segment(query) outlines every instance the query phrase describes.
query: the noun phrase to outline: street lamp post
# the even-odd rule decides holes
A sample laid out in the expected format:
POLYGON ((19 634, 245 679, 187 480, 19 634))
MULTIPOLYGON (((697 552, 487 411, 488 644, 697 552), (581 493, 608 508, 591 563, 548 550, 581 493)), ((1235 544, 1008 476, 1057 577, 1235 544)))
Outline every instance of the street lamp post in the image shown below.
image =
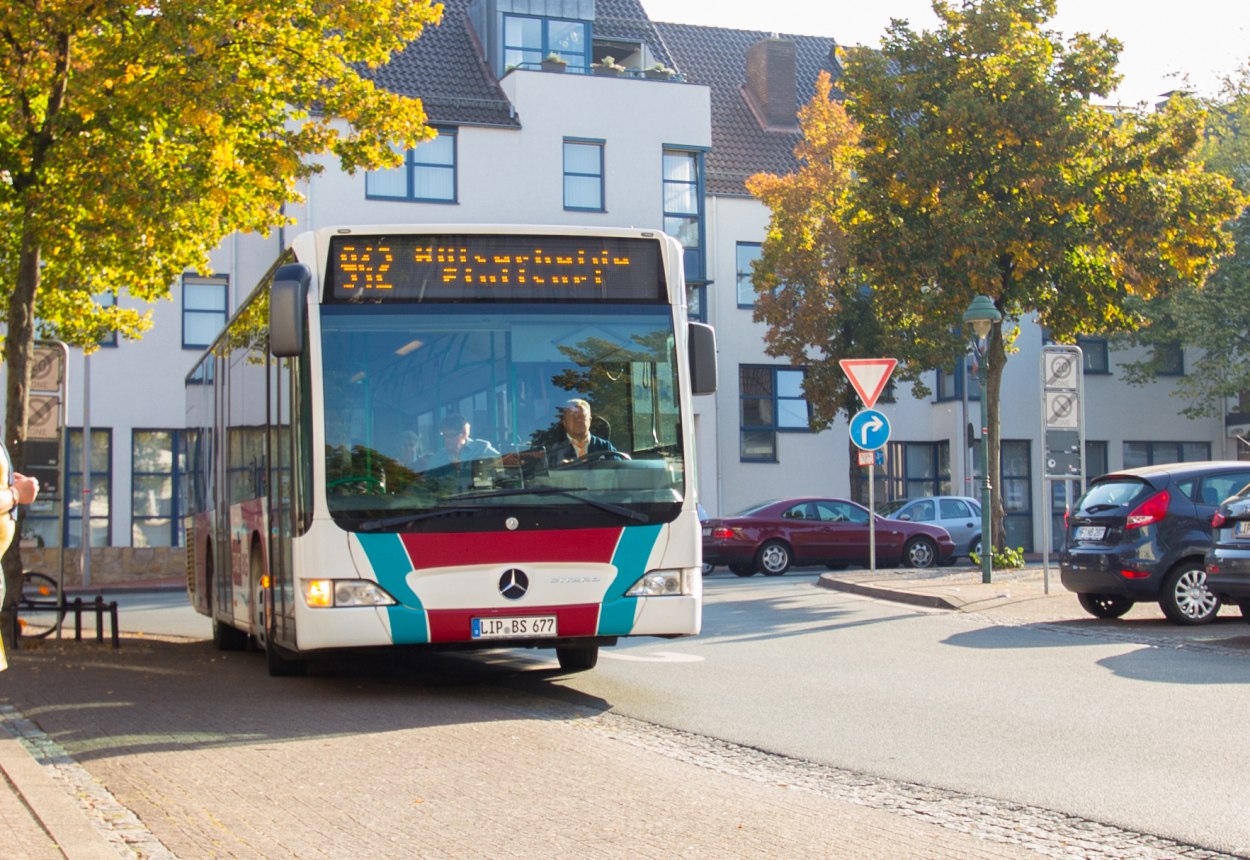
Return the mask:
POLYGON ((981 496, 982 529, 981 534, 981 562, 983 583, 990 583, 992 578, 991 490, 989 458, 987 388, 988 372, 988 338, 993 326, 1001 321, 1002 315, 989 297, 982 295, 976 297, 964 313, 962 320, 972 331, 972 345, 978 360, 977 374, 980 387, 981 447, 983 480, 981 496))

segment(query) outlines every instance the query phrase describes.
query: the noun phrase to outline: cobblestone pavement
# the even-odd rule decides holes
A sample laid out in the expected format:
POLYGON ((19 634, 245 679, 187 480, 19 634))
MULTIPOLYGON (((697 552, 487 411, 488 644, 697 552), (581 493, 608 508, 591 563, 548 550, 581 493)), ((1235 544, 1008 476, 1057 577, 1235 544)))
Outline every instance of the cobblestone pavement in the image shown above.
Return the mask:
POLYGON ((487 680, 458 678, 445 661, 409 661, 370 671, 358 663, 306 679, 270 679, 258 654, 219 654, 207 642, 126 639, 119 651, 92 645, 50 642, 19 654, 0 691, 0 722, 82 809, 120 858, 225 858, 558 857, 1015 858, 1023 857, 1216 858, 1224 855, 1039 809, 825 767, 621 717, 604 707, 577 706, 527 694, 487 680))

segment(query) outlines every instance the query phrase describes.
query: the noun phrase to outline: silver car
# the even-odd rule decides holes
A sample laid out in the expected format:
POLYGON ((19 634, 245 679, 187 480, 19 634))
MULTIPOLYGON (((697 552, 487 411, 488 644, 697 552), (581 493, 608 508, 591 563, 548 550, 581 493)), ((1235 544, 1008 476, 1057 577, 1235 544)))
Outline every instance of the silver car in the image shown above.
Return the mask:
POLYGON ((877 506, 877 513, 888 518, 929 524, 946 529, 955 544, 957 556, 967 556, 971 553, 980 551, 981 535, 981 510, 979 502, 975 498, 958 496, 936 496, 894 500, 877 506))

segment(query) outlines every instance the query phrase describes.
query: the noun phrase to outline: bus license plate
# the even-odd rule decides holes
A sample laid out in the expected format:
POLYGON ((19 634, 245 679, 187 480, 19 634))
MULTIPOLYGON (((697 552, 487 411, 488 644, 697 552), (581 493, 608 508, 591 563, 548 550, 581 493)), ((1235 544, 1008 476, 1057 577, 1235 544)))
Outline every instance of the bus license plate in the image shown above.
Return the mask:
POLYGON ((1086 540, 1091 541, 1103 539, 1106 531, 1105 527, 1099 526, 1081 526, 1076 529, 1076 540, 1086 540))
POLYGON ((544 616, 494 617, 472 618, 471 623, 471 635, 473 639, 544 637, 557 635, 557 621, 554 615, 544 616))

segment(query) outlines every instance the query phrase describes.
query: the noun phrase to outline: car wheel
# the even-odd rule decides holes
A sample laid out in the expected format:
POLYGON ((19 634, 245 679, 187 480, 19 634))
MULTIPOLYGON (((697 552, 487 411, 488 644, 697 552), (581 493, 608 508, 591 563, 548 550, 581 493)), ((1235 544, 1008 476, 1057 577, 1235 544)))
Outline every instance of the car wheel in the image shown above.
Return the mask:
POLYGON ((740 577, 750 577, 756 572, 754 567, 749 565, 736 564, 732 564, 728 566, 731 572, 740 577))
POLYGON ((715 570, 715 565, 710 563, 706 562, 702 564, 702 572, 704 576, 709 575, 715 570))
POLYGON ((981 536, 977 535, 970 541, 969 548, 969 555, 975 555, 979 557, 981 553, 981 536))
POLYGON ((912 568, 928 568, 934 566, 937 560, 937 551, 936 546, 929 538, 918 537, 912 539, 904 546, 903 557, 904 566, 912 568))
POLYGON ((1220 599, 1207 588, 1205 570, 1200 562, 1189 561, 1181 564, 1165 578, 1159 600, 1160 608, 1171 622, 1183 625, 1196 625, 1210 623, 1217 616, 1220 606, 1220 599))
POLYGON ((1125 597, 1112 595, 1079 593, 1077 597, 1080 604, 1087 612, 1095 617, 1103 619, 1115 619, 1125 615, 1134 603, 1125 597))
POLYGON ((766 576, 779 576, 784 574, 791 565, 791 552, 788 546, 780 541, 768 541, 760 548, 756 556, 756 567, 766 576))

